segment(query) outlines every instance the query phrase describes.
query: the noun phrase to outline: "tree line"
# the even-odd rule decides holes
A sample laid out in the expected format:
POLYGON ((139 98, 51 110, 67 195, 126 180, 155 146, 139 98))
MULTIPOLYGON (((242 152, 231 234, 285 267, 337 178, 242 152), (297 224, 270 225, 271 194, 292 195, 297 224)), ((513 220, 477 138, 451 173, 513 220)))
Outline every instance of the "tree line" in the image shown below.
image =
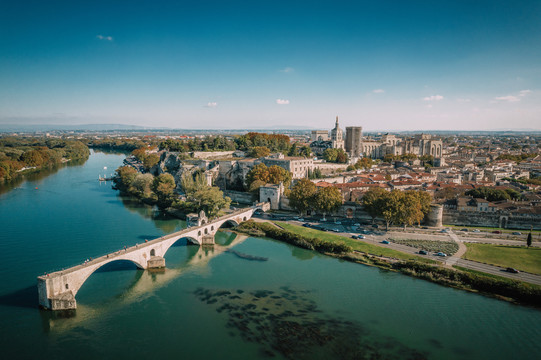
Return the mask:
POLYGON ((377 216, 385 220, 387 229, 392 224, 407 226, 420 223, 428 212, 430 208, 430 204, 432 200, 430 194, 424 191, 419 191, 413 190, 403 191, 395 189, 390 192, 380 188, 374 188, 366 192, 360 202, 374 221, 377 216))
POLYGON ((185 196, 180 196, 175 192, 177 185, 174 178, 171 174, 165 173, 155 176, 149 173, 140 173, 132 167, 128 166, 121 166, 116 171, 116 175, 113 181, 115 188, 123 192, 137 197, 146 203, 155 204, 161 209, 171 208, 185 213, 196 212, 204 210, 208 217, 217 217, 222 210, 229 208, 231 201, 230 197, 224 197, 223 192, 216 187, 208 185, 204 176, 203 172, 184 173, 180 181, 180 188, 185 196))
POLYGON ((307 145, 300 147, 295 143, 291 144, 289 136, 281 134, 272 134, 253 132, 252 132, 229 139, 223 136, 208 136, 204 138, 185 139, 168 139, 159 143, 159 150, 165 150, 177 152, 212 151, 233 151, 238 150, 246 152, 248 156, 256 158, 267 156, 272 152, 280 152, 292 156, 296 156, 311 157, 311 150, 307 145))
POLYGON ((5 137, 0 139, 0 183, 14 179, 21 170, 27 168, 35 168, 37 169, 54 166, 70 160, 84 160, 88 159, 90 152, 87 146, 83 143, 77 140, 66 139, 24 138, 5 137))
POLYGON ((343 199, 340 191, 334 187, 322 187, 318 188, 313 182, 308 179, 301 179, 290 189, 292 190, 288 193, 289 203, 292 208, 298 211, 301 215, 312 209, 322 214, 323 214, 324 219, 326 214, 334 212, 342 205, 343 199))
POLYGON ((512 189, 508 188, 504 189, 497 189, 489 187, 480 187, 475 189, 469 190, 465 192, 466 195, 471 196, 475 198, 482 198, 486 200, 491 202, 495 201, 510 200, 520 200, 522 196, 519 191, 512 189))

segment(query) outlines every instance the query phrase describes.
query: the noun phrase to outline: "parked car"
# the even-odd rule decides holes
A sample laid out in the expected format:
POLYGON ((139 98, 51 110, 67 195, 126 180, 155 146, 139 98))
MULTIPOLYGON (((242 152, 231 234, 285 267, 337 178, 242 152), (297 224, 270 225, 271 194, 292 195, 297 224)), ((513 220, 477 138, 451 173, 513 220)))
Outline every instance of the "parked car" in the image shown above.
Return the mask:
POLYGON ((365 236, 363 235, 358 235, 358 237, 356 238, 361 239, 365 239, 365 236))
POLYGON ((389 244, 391 243, 387 240, 384 240, 380 243, 385 244, 389 244))
POLYGON ((297 220, 301 222, 305 220, 303 218, 299 218, 299 219, 297 220))
POLYGON ((306 223, 305 223, 301 226, 306 227, 310 227, 310 224, 306 223))
POLYGON ((501 234, 502 232, 498 230, 496 230, 491 233, 497 234, 501 234))
POLYGON ((439 232, 444 233, 448 233, 449 231, 450 230, 446 228, 444 229, 443 229, 439 232))
POLYGON ((504 270, 510 273, 519 273, 519 271, 518 270, 514 268, 509 267, 504 270))
POLYGON ((423 226, 422 229, 430 229, 426 226, 423 226))
POLYGON ((339 229, 335 228, 331 230, 334 232, 340 233, 339 232, 341 231, 339 229))
POLYGON ((376 224, 375 224, 373 225, 372 226, 372 227, 377 229, 378 228, 380 227, 376 224))
POLYGON ((481 231, 478 229, 473 229, 472 232, 476 232, 477 233, 481 231))
POLYGON ((353 224, 354 226, 359 227, 361 226, 360 223, 357 223, 353 224))
POLYGON ((512 235, 521 235, 521 232, 513 232, 512 235))
POLYGON ((343 224, 339 221, 335 221, 335 224, 339 225, 343 224))
POLYGON ((428 253, 428 252, 424 250, 420 250, 418 253, 421 255, 427 255, 428 253))
POLYGON ((470 231, 466 228, 462 228, 464 229, 461 229, 461 231, 466 232, 470 231))
POLYGON ((438 256, 445 257, 448 255, 442 252, 439 252, 434 255, 438 256))

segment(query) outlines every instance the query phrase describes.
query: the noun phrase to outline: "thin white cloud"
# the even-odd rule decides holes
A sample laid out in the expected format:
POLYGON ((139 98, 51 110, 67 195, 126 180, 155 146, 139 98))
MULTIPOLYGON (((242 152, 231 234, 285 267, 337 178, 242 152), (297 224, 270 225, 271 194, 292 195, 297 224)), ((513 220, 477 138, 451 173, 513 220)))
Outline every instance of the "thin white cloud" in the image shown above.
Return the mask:
POLYGON ((531 90, 522 90, 519 92, 519 96, 523 97, 526 96, 532 92, 531 90))
POLYGON ((215 108, 219 105, 218 104, 217 102, 208 102, 205 106, 205 107, 210 108, 215 108))
POLYGON ((520 98, 516 96, 512 95, 506 95, 508 96, 495 97, 494 100, 504 102, 519 102, 520 100, 520 98))
POLYGON ((443 99, 444 99, 444 97, 440 95, 431 95, 433 96, 429 96, 422 99, 425 101, 439 101, 443 99))
POLYGON ((290 73, 294 72, 294 69, 290 67, 286 67, 283 69, 279 70, 279 72, 286 73, 290 73))
POLYGON ((286 99, 276 99, 276 103, 279 105, 286 105, 290 104, 290 101, 286 99))
POLYGON ((471 99, 467 98, 457 98, 456 100, 459 102, 464 103, 471 102, 471 99))
POLYGON ((112 41, 113 41, 113 37, 111 36, 109 36, 97 35, 97 38, 101 40, 112 41))
POLYGON ((385 93, 385 90, 383 89, 375 89, 371 92, 376 93, 385 93))

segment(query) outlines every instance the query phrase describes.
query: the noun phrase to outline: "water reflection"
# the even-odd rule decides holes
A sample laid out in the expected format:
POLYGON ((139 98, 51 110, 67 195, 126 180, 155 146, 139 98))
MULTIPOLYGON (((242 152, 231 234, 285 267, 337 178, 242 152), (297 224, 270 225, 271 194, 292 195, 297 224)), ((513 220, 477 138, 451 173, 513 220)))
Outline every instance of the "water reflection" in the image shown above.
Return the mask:
MULTIPOLYGON (((211 259, 222 254, 231 248, 245 241, 248 236, 234 233, 228 233, 225 238, 231 239, 229 245, 215 245, 211 247, 204 247, 190 246, 187 262, 176 264, 171 267, 166 263, 167 268, 163 271, 152 271, 134 270, 134 277, 120 294, 108 298, 96 304, 85 303, 85 292, 90 293, 92 289, 83 285, 77 296, 78 303, 76 312, 60 312, 42 311, 42 319, 46 331, 64 331, 115 311, 134 302, 140 302, 153 294, 157 290, 180 276, 189 273, 204 274, 208 272, 208 265, 211 259)), ((110 276, 108 273, 101 276, 110 276)))
POLYGON ((291 250, 292 256, 300 260, 309 260, 313 258, 317 255, 319 255, 314 251, 306 251, 303 249, 293 246, 292 245, 291 250))
POLYGON ((132 213, 134 213, 146 219, 152 220, 155 226, 161 230, 166 234, 172 233, 186 227, 186 222, 161 211, 155 206, 151 206, 143 203, 129 196, 118 195, 121 200, 124 207, 132 213))

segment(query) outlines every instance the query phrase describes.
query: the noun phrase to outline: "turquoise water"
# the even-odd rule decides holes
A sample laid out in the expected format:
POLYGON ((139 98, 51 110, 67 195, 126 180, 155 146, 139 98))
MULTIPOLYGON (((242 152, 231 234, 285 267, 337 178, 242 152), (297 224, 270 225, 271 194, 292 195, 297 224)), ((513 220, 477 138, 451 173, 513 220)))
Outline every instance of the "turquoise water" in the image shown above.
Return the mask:
POLYGON ((282 358, 361 358, 496 359, 525 359, 541 352, 541 312, 369 267, 343 262, 268 239, 246 237, 224 232, 217 234, 217 241, 242 253, 269 258, 268 261, 250 261, 227 252, 207 251, 180 242, 166 253, 167 270, 155 273, 136 270, 132 264, 121 262, 111 264, 93 274, 77 294, 78 307, 75 316, 66 317, 37 309, 36 275, 77 264, 87 259, 183 228, 184 222, 170 218, 151 208, 123 198, 107 184, 97 182, 97 174, 110 173, 122 163, 123 155, 94 153, 84 165, 61 168, 47 176, 19 182, 14 189, 0 195, 0 313, 2 334, 0 343, 7 358, 27 359, 48 358, 65 359, 128 358, 245 359, 269 357, 282 358))

